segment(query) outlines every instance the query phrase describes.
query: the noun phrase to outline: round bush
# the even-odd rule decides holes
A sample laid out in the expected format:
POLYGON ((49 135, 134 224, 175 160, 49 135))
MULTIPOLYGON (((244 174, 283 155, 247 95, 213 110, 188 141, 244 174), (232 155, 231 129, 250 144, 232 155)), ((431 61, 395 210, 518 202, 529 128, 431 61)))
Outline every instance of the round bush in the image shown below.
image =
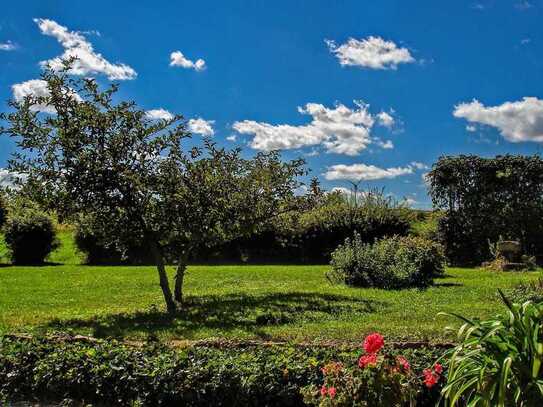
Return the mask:
POLYGON ((414 287, 424 288, 432 284, 435 277, 443 274, 444 270, 443 266, 445 259, 440 245, 424 238, 410 236, 406 237, 396 237, 382 239, 372 244, 364 243, 357 233, 353 239, 348 239, 332 253, 332 270, 326 274, 330 280, 358 287, 371 287, 389 289, 398 289, 414 287))
POLYGON ((47 214, 35 209, 25 209, 9 215, 5 227, 5 241, 11 252, 11 256, 13 264, 39 264, 43 263, 48 254, 58 247, 58 242, 56 238, 56 231, 53 223, 51 219, 47 214))

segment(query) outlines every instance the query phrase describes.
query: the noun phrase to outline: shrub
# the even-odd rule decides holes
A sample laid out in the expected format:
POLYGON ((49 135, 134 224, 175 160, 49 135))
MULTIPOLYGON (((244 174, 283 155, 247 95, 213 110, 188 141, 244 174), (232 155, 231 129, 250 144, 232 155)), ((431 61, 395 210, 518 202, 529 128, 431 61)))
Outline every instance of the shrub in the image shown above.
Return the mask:
POLYGON ((10 212, 5 227, 5 240, 8 247, 10 249, 12 262, 16 264, 39 264, 43 263, 48 254, 57 248, 59 244, 57 240, 55 226, 50 216, 36 208, 28 206, 21 206, 10 212))
POLYGON ((446 353, 446 357, 450 358, 448 372, 448 381, 442 392, 448 405, 455 407, 460 400, 468 405, 495 406, 538 406, 543 404, 543 372, 541 364, 543 357, 543 304, 525 303, 521 305, 512 303, 500 292, 502 298, 509 312, 485 321, 471 320, 458 316, 464 323, 458 331, 458 345, 446 353))
POLYGON ((84 253, 86 264, 153 264, 153 260, 148 246, 143 247, 135 240, 130 248, 103 243, 109 239, 104 239, 102 229, 93 225, 93 220, 88 216, 80 218, 76 224, 74 235, 75 244, 80 252, 84 253))
MULTIPOLYGON (((380 190, 373 190, 366 193, 355 202, 340 194, 329 194, 316 205, 304 211, 294 211, 282 215, 248 237, 233 241, 211 252, 217 259, 237 260, 241 257, 250 262, 290 262, 310 264, 324 264, 328 263, 335 248, 356 232, 364 242, 373 242, 375 239, 397 235, 406 236, 409 232, 412 212, 386 195, 380 190)), ((211 254, 209 250, 201 252, 199 258, 204 259, 211 254)))
MULTIPOLYGON (((331 360, 356 368, 360 351, 325 347, 259 346, 214 348, 201 346, 174 349, 157 344, 146 344, 142 347, 133 347, 110 340, 93 342, 53 341, 38 338, 29 340, 0 337, 0 405, 3 399, 12 402, 20 399, 50 401, 52 406, 57 401, 65 399, 81 402, 74 405, 157 406, 279 406, 305 406, 300 390, 312 385, 321 389, 323 382, 322 365, 331 360)), ((441 350, 422 348, 399 351, 392 349, 386 355, 392 359, 400 355, 409 360, 414 371, 421 371, 440 355, 441 350)), ((425 386, 420 389, 412 389, 425 397, 428 403, 423 405, 434 405, 440 392, 429 392, 425 386)), ((372 381, 368 385, 371 392, 375 392, 372 381)), ((412 386, 423 386, 421 380, 412 386)))
POLYGON ((374 333, 365 338, 364 345, 364 353, 359 359, 357 365, 349 366, 337 361, 329 362, 322 367, 323 382, 320 386, 313 384, 303 389, 304 400, 307 404, 321 407, 396 406, 434 405, 438 397, 442 379, 442 368, 440 364, 436 364, 431 368, 427 368, 418 373, 405 356, 381 352, 384 341, 380 334, 374 333), (376 341, 380 346, 376 347, 371 343, 376 341))
POLYGON ((395 237, 382 239, 372 244, 363 243, 357 233, 353 239, 348 239, 333 252, 331 264, 332 268, 327 275, 331 281, 340 282, 359 287, 372 287, 390 289, 397 289, 413 287, 425 288, 432 284, 434 277, 444 274, 444 258, 441 248, 437 243, 418 237, 395 237))

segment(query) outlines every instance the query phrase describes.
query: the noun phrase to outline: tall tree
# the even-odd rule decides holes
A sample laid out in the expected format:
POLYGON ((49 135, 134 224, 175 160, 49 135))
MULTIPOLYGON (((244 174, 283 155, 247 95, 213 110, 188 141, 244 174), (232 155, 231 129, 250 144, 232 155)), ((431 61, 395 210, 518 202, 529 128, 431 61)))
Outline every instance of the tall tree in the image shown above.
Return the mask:
POLYGON ((48 95, 42 97, 28 96, 22 101, 11 101, 12 112, 0 116, 7 123, 0 131, 16 139, 18 150, 8 164, 10 170, 26 175, 24 192, 48 209, 55 210, 61 219, 74 221, 81 215, 87 215, 109 244, 124 245, 143 242, 151 248, 158 272, 160 285, 168 311, 172 313, 182 307, 184 276, 188 259, 194 249, 203 245, 211 246, 249 233, 261 223, 296 206, 293 190, 300 185, 296 178, 305 173, 303 160, 283 162, 277 152, 260 153, 251 159, 243 158, 239 149, 227 151, 206 138, 201 146, 189 147, 191 136, 181 115, 168 120, 153 121, 133 102, 115 102, 116 84, 102 92, 94 79, 75 79, 67 74, 69 66, 68 61, 64 71, 46 70, 41 77, 47 83, 48 95), (177 267, 172 290, 165 266, 165 252, 177 253, 177 267), (44 106, 55 114, 40 113, 44 106))

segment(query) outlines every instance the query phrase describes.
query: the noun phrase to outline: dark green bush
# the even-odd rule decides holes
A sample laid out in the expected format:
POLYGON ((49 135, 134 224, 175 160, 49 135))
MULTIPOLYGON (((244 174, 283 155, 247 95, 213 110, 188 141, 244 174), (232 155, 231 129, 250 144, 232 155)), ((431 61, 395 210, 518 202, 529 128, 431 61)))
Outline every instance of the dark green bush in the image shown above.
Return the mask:
POLYGON ((332 268, 327 275, 330 280, 358 287, 372 287, 390 289, 399 289, 413 287, 425 288, 432 284, 434 277, 444 274, 444 258, 440 245, 434 242, 418 237, 396 237, 382 239, 372 244, 364 243, 357 233, 353 239, 348 239, 333 252, 331 264, 332 268))
POLYGON ((427 177, 429 184, 429 193, 436 208, 443 211, 446 215, 439 221, 438 234, 448 259, 452 264, 465 265, 478 265, 493 258, 487 241, 496 242, 501 236, 506 240, 520 240, 524 254, 537 256, 540 262, 543 258, 543 177, 543 159, 539 156, 508 155, 485 158, 471 155, 441 157, 433 166, 427 177))
POLYGON ((354 204, 339 194, 330 194, 317 205, 303 212, 291 212, 277 218, 260 230, 254 232, 251 236, 238 239, 214 250, 201 252, 197 258, 204 261, 208 258, 225 259, 232 261, 265 262, 290 262, 312 264, 325 264, 329 262, 331 254, 339 244, 356 232, 360 235, 360 239, 365 242, 372 242, 376 239, 396 235, 408 235, 410 228, 410 211, 384 194, 381 190, 368 192, 354 204))
MULTIPOLYGON (((110 340, 96 343, 72 342, 53 342, 42 339, 25 340, 0 338, 0 400, 46 400, 54 402, 65 399, 101 405, 130 406, 136 405, 145 406, 304 406, 301 388, 311 385, 321 386, 323 382, 322 366, 329 360, 337 360, 351 366, 356 365, 361 351, 319 347, 297 347, 283 346, 214 348, 200 347, 173 349, 156 344, 138 348, 125 345, 110 340)), ((420 371, 431 364, 441 354, 440 350, 423 348, 410 350, 390 350, 390 355, 401 354, 408 358, 414 370, 420 371)), ((428 404, 422 403, 417 405, 434 405, 437 396, 423 388, 420 395, 428 404)))
POLYGON ((87 264, 153 264, 153 260, 148 246, 144 247, 135 243, 130 247, 121 247, 114 245, 109 245, 104 243, 108 239, 104 239, 100 232, 101 228, 93 227, 93 221, 88 217, 82 217, 77 223, 75 227, 74 236, 75 243, 79 251, 85 254, 85 260, 87 264))
POLYGON ((5 224, 7 216, 7 209, 4 198, 0 193, 0 229, 5 224))
POLYGON ((43 263, 48 254, 58 247, 55 225, 49 215, 31 206, 18 208, 10 213, 5 226, 5 241, 11 253, 11 259, 14 264, 39 264, 43 263))

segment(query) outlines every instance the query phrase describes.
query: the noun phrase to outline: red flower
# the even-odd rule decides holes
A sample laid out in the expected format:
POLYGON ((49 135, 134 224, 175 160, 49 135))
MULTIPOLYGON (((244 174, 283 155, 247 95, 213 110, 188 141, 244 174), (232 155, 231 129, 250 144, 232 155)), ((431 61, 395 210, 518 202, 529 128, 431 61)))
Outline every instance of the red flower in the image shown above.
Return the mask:
POLYGON ((437 363, 436 363, 433 368, 434 370, 437 374, 441 374, 443 370, 443 368, 441 364, 437 363))
POLYGON ((322 397, 325 397, 326 396, 328 391, 327 390, 327 389, 325 385, 323 385, 320 390, 320 393, 322 397))
POLYGON ((377 353, 384 345, 384 340, 383 336, 378 333, 374 333, 369 335, 365 338, 363 345, 365 352, 369 354, 377 353))
POLYGON ((423 370, 424 379, 424 383, 428 388, 432 388, 437 382, 439 378, 439 375, 435 374, 432 370, 428 369, 424 369, 426 370, 423 370))
POLYGON ((375 366, 377 362, 377 357, 375 353, 372 354, 364 355, 360 357, 359 362, 358 364, 360 368, 364 368, 368 366, 375 366))
POLYGON ((402 368, 406 372, 410 370, 410 364, 406 358, 402 356, 398 356, 397 358, 397 362, 402 368))
POLYGON ((336 394, 336 390, 335 387, 331 387, 328 389, 328 393, 330 397, 330 398, 334 398, 336 394))

